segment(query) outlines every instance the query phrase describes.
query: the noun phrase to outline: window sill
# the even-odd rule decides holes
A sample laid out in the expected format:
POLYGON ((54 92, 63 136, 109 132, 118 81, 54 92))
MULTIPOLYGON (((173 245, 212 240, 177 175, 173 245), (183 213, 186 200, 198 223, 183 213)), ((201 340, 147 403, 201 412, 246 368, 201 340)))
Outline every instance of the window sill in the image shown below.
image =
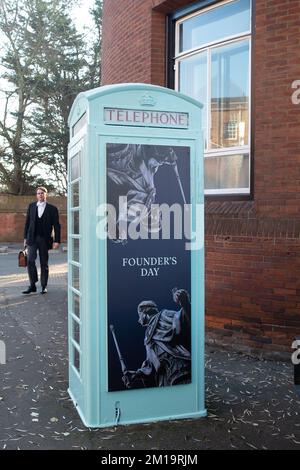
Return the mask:
POLYGON ((254 201, 249 199, 247 195, 247 200, 241 200, 241 196, 236 196, 240 200, 229 200, 226 196, 226 200, 220 200, 220 197, 218 195, 218 200, 212 200, 210 196, 205 198, 205 215, 210 217, 233 218, 244 218, 248 219, 251 218, 255 218, 255 210, 254 201))

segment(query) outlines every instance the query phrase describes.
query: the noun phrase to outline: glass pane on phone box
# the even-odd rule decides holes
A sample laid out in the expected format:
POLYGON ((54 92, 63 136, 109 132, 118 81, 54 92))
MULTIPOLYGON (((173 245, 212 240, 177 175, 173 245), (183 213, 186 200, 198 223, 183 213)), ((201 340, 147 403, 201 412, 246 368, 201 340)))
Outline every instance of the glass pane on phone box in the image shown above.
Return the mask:
POLYGON ((72 181, 80 177, 80 153, 78 153, 71 158, 70 162, 71 168, 70 172, 71 180, 72 181))
POLYGON ((71 220, 72 234, 78 235, 79 233, 79 226, 80 216, 79 211, 73 211, 71 214, 71 220))
POLYGON ((72 292, 73 302, 73 308, 72 310, 75 315, 79 318, 80 318, 80 298, 77 294, 73 293, 72 292))
POLYGON ((73 319, 73 328, 72 335, 75 342, 79 345, 80 345, 80 325, 77 321, 73 319))
POLYGON ((80 373, 80 354, 78 350, 73 345, 73 364, 77 371, 80 373))
POLYGON ((71 207, 77 207, 80 205, 80 201, 79 196, 80 185, 79 181, 74 183, 71 186, 71 207))
POLYGON ((79 262, 79 256, 80 244, 80 240, 78 239, 74 239, 73 237, 72 242, 72 260, 78 262, 79 262))
POLYGON ((72 265, 72 285, 75 289, 79 291, 80 289, 80 270, 78 266, 72 265))

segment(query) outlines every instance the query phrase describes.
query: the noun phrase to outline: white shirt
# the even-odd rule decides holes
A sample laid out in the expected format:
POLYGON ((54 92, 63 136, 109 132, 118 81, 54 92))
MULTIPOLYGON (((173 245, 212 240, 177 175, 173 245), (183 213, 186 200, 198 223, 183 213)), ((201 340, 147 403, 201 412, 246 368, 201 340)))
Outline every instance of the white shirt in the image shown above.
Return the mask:
POLYGON ((38 213, 38 217, 41 218, 44 212, 46 205, 46 201, 40 202, 39 200, 37 203, 38 213))

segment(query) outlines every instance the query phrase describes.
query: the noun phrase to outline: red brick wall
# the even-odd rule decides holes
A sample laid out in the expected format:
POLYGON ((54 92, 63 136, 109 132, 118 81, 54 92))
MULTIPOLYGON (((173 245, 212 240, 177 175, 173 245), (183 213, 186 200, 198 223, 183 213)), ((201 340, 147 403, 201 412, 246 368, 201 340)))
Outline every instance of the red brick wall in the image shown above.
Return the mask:
POLYGON ((300 106, 295 106, 291 100, 292 91, 291 86, 293 81, 300 78, 300 0, 258 0, 256 4, 256 25, 254 61, 255 107, 255 198, 258 214, 276 217, 300 217, 300 134, 299 130, 300 120, 300 106))
MULTIPOLYGON (((253 200, 247 202, 211 201, 207 198, 206 209, 206 321, 210 339, 244 349, 288 351, 294 335, 300 335, 300 164, 300 105, 296 106, 291 101, 293 80, 300 79, 300 0, 256 0, 254 15, 255 30, 253 37, 253 74, 254 156, 254 189, 253 200)), ((165 15, 179 7, 193 3, 188 0, 158 0, 130 1, 104 0, 103 59, 103 84, 122 82, 148 82, 165 86, 165 15)))
POLYGON ((150 51, 151 47, 149 38, 151 37, 151 8, 150 3, 146 1, 140 2, 133 0, 112 0, 104 2, 103 13, 105 20, 104 27, 105 31, 103 37, 102 74, 102 80, 103 84, 111 83, 132 82, 151 82, 151 62, 149 62, 150 51))
POLYGON ((132 82, 151 83, 160 85, 164 85, 165 69, 165 14, 152 10, 152 2, 148 0, 143 1, 129 0, 110 0, 104 2, 103 8, 104 22, 102 65, 102 84, 109 84, 127 82, 132 82))
MULTIPOLYGON (((29 203, 35 200, 35 196, 16 196, 5 194, 0 194, 0 242, 23 242, 23 233, 27 208, 29 203)), ((66 202, 66 198, 60 197, 48 197, 48 201, 58 207, 60 216, 61 232, 61 238, 62 242, 66 242, 67 236, 67 225, 66 202)))
POLYGON ((242 350, 257 349, 283 351, 289 350, 293 336, 300 334, 300 241, 300 219, 276 219, 272 217, 258 217, 252 202, 233 202, 225 204, 218 202, 207 202, 206 207, 206 319, 210 340, 216 340, 225 344, 233 344, 237 348, 242 350))

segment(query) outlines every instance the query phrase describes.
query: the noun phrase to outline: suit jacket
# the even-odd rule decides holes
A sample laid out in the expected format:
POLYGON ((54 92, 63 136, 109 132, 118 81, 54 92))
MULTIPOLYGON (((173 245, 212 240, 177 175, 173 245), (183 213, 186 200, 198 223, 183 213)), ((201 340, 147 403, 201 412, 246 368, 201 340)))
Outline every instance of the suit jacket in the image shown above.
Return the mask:
MULTIPOLYGON (((54 242, 60 243, 60 227, 58 209, 53 205, 46 202, 46 206, 44 210, 43 219, 43 232, 44 232, 48 247, 48 250, 52 248, 53 241, 52 232, 54 228, 54 242)), ((29 246, 33 244, 35 239, 35 224, 36 218, 37 204, 38 203, 34 202, 28 205, 26 220, 24 230, 24 239, 26 239, 29 246)))

